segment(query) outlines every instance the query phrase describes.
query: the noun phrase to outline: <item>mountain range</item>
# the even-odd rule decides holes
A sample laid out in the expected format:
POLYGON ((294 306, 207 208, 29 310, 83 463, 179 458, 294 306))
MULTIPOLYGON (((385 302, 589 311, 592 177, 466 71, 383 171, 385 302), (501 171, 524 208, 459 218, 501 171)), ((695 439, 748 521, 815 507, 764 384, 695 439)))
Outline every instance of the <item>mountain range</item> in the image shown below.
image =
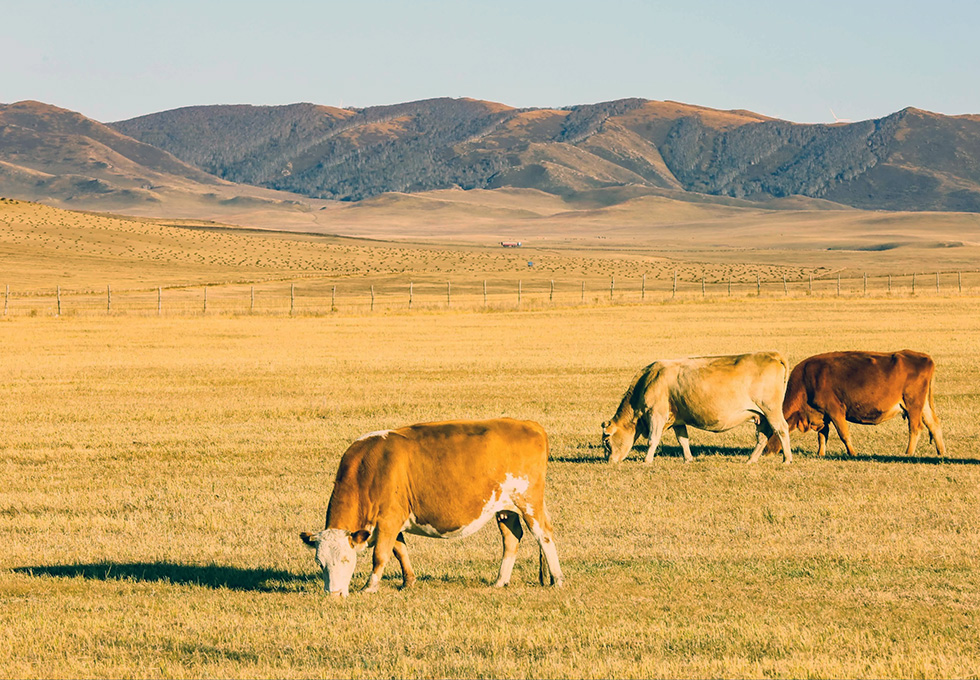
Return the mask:
POLYGON ((697 196, 728 197, 762 203, 798 196, 864 209, 980 212, 980 115, 946 116, 909 107, 879 119, 851 123, 799 124, 741 110, 724 111, 674 102, 631 99, 554 109, 521 109, 487 101, 445 98, 366 108, 338 108, 309 104, 274 106, 226 105, 186 107, 103 125, 75 112, 34 101, 0 105, 0 195, 42 201, 47 199, 89 206, 100 202, 134 205, 192 195, 197 202, 248 202, 308 209, 319 200, 357 201, 389 192, 415 193, 440 189, 534 189, 568 198, 609 190, 617 197, 656 194, 689 200, 697 196))

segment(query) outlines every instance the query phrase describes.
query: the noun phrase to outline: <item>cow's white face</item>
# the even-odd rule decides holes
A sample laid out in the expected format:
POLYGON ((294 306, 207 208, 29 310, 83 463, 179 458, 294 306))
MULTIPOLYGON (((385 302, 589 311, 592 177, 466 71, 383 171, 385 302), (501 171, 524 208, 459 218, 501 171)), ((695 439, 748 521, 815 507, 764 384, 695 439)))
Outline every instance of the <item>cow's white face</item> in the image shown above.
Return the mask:
POLYGON ((302 533, 301 537, 307 545, 316 551, 315 559, 322 571, 325 593, 336 596, 349 596, 350 582, 356 566, 356 549, 363 546, 365 532, 358 532, 353 535, 347 531, 339 529, 326 529, 315 534, 302 533))
POLYGON ((616 463, 624 460, 632 448, 635 439, 634 432, 629 432, 623 428, 611 422, 607 421, 602 424, 602 444, 607 456, 607 460, 611 463, 616 463))

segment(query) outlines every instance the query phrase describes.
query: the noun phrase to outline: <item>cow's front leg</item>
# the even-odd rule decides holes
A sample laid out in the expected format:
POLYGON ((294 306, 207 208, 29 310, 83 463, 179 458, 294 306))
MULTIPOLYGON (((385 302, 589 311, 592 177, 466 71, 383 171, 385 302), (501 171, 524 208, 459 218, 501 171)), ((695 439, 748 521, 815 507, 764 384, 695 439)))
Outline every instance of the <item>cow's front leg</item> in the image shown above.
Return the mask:
POLYGON ((647 425, 649 430, 648 439, 648 447, 644 462, 648 464, 652 462, 662 437, 667 421, 663 416, 654 414, 649 416, 647 425))
POLYGON ((690 463, 694 461, 690 448, 688 433, 686 425, 682 423, 678 423, 673 426, 673 430, 683 452, 685 463, 690 463))
POLYGON ((850 441, 849 434, 849 427, 843 413, 830 414, 830 418, 832 423, 844 445, 849 456, 854 457, 857 455, 850 441))
POLYGON ((393 552, 401 567, 403 578, 403 583, 402 588, 409 588, 415 583, 416 577, 408 556, 407 546, 403 534, 399 532, 393 547, 393 552))
POLYGON ((377 537, 373 554, 373 570, 363 591, 369 593, 377 592, 386 565, 388 561, 392 556, 398 532, 384 529, 379 525, 377 531, 377 537))
POLYGON ((823 425, 817 432, 818 448, 817 455, 820 457, 824 457, 826 453, 826 448, 830 430, 830 423, 828 422, 823 425))

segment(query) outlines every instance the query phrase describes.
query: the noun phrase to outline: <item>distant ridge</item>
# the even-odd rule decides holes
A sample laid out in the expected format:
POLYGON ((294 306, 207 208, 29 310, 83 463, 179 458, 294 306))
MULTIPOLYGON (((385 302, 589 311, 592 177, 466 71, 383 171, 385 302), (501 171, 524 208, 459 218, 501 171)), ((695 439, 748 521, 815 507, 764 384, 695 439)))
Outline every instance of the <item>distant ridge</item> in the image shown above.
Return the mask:
POLYGON ((797 196, 867 209, 980 212, 980 115, 946 116, 910 107, 877 120, 829 124, 797 124, 742 110, 725 111, 676 102, 629 99, 555 109, 520 109, 489 101, 443 98, 366 108, 338 108, 307 103, 278 106, 193 106, 103 125, 80 114, 37 102, 0 105, 0 194, 29 199, 155 201, 166 191, 275 201, 296 197, 356 201, 390 192, 413 193, 444 189, 529 188, 572 199, 604 190, 622 190, 626 196, 652 192, 727 197, 765 203, 797 196))
POLYGON ((366 109, 338 109, 307 104, 274 107, 204 106, 163 112, 112 124, 113 129, 163 149, 221 178, 324 198, 357 200, 391 191, 411 192, 445 188, 529 187, 566 196, 603 187, 637 185, 759 200, 801 195, 867 209, 980 211, 980 116, 943 116, 910 107, 881 119, 845 124, 797 124, 742 110, 724 111, 668 101, 629 99, 557 109, 520 109, 472 99, 435 99, 366 109))

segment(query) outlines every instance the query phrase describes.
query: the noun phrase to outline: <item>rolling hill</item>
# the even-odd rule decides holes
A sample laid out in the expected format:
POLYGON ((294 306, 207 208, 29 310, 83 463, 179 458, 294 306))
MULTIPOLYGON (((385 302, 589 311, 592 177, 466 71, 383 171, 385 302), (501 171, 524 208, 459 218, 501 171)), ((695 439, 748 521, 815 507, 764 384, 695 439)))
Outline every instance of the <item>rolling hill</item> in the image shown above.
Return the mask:
POLYGON ((157 213, 162 209, 172 216, 198 216, 203 213, 235 211, 243 208, 272 207, 288 211, 306 209, 312 201, 273 190, 228 182, 180 160, 165 150, 143 143, 78 113, 39 102, 26 101, 7 105, 0 104, 0 196, 96 210, 157 213))
POLYGON ((741 110, 723 111, 672 102, 631 99, 557 109, 520 109, 474 99, 436 99, 360 109, 343 109, 305 104, 282 106, 206 106, 177 109, 110 124, 114 130, 161 149, 222 179, 327 199, 358 200, 392 191, 409 193, 449 188, 529 188, 569 197, 605 187, 631 187, 725 196, 759 201, 800 195, 867 209, 980 211, 980 116, 948 116, 908 108, 881 119, 834 125, 796 124, 741 110))

